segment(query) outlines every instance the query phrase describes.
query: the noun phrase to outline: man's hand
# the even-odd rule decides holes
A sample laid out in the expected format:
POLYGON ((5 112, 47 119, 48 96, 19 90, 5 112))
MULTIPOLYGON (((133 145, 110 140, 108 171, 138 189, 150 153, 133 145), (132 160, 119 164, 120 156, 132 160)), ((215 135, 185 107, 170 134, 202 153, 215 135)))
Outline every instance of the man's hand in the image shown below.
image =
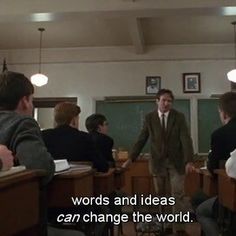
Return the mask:
POLYGON ((123 163, 121 167, 124 168, 128 168, 131 163, 132 163, 131 159, 129 159, 123 163))
POLYGON ((185 169, 185 173, 187 174, 191 173, 195 171, 195 168, 192 162, 190 162, 186 164, 185 169))
POLYGON ((13 165, 13 162, 14 158, 11 151, 4 145, 1 145, 0 143, 0 161, 2 162, 2 166, 1 170, 6 170, 10 169, 13 165))

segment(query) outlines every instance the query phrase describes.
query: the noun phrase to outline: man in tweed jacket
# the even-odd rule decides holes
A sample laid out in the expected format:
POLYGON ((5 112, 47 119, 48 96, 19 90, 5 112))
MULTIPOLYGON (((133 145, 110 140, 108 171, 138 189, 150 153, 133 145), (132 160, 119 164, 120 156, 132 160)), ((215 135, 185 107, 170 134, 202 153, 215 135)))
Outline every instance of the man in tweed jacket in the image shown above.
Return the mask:
MULTIPOLYGON (((193 157, 193 150, 192 141, 187 126, 184 115, 176 110, 172 109, 172 105, 174 98, 172 91, 165 89, 161 89, 157 94, 156 104, 157 102, 157 110, 153 111, 146 115, 142 129, 140 134, 129 155, 129 160, 122 166, 126 167, 129 163, 137 158, 148 139, 150 139, 151 157, 149 164, 151 173, 153 176, 154 186, 157 193, 163 196, 174 196, 177 202, 173 208, 173 213, 183 211, 186 209, 186 200, 184 196, 184 176, 185 172, 191 172, 194 168, 192 163, 193 157)), ((178 235, 186 235, 183 224, 174 224, 174 229, 178 235)))

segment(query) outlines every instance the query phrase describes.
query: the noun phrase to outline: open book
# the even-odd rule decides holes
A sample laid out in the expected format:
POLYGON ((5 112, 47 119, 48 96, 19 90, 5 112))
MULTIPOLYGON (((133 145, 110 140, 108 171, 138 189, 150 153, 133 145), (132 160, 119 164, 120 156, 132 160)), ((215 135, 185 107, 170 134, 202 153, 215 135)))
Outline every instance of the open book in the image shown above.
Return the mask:
POLYGON ((26 168, 25 166, 14 166, 16 167, 12 167, 10 170, 4 171, 0 171, 0 177, 2 177, 18 173, 23 171, 27 169, 26 168))
POLYGON ((92 169, 93 168, 89 165, 83 164, 69 164, 67 160, 65 159, 62 159, 58 160, 54 160, 55 166, 55 171, 56 173, 68 170, 76 170, 81 171, 85 172, 83 171, 88 171, 92 169))

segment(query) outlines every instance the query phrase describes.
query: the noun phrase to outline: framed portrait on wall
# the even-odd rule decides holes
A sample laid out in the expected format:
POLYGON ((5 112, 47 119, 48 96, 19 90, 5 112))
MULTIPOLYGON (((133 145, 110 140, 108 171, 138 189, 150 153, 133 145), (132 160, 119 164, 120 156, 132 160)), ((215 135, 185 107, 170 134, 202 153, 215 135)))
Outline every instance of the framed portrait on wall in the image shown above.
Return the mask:
POLYGON ((159 76, 146 76, 146 94, 155 94, 160 90, 161 86, 161 77, 159 76))
POLYGON ((183 73, 183 92, 186 93, 200 93, 201 91, 201 86, 200 73, 183 73))

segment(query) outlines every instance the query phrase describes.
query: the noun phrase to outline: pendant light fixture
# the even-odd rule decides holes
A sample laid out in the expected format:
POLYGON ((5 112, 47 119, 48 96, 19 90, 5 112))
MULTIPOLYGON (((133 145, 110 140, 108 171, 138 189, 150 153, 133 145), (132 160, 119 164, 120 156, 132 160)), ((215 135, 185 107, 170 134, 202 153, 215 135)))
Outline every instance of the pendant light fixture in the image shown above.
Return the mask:
POLYGON ((228 80, 232 82, 236 83, 236 21, 235 21, 231 23, 234 27, 234 55, 235 65, 235 69, 232 70, 227 73, 228 80))
POLYGON ((41 73, 41 62, 42 46, 42 35, 45 30, 44 28, 38 28, 38 30, 40 33, 40 39, 39 56, 39 73, 35 74, 31 76, 31 80, 32 84, 36 85, 36 86, 40 87, 47 84, 48 82, 48 77, 45 75, 41 73))
POLYGON ((2 69, 2 73, 6 72, 7 71, 8 71, 6 60, 4 57, 2 69))

